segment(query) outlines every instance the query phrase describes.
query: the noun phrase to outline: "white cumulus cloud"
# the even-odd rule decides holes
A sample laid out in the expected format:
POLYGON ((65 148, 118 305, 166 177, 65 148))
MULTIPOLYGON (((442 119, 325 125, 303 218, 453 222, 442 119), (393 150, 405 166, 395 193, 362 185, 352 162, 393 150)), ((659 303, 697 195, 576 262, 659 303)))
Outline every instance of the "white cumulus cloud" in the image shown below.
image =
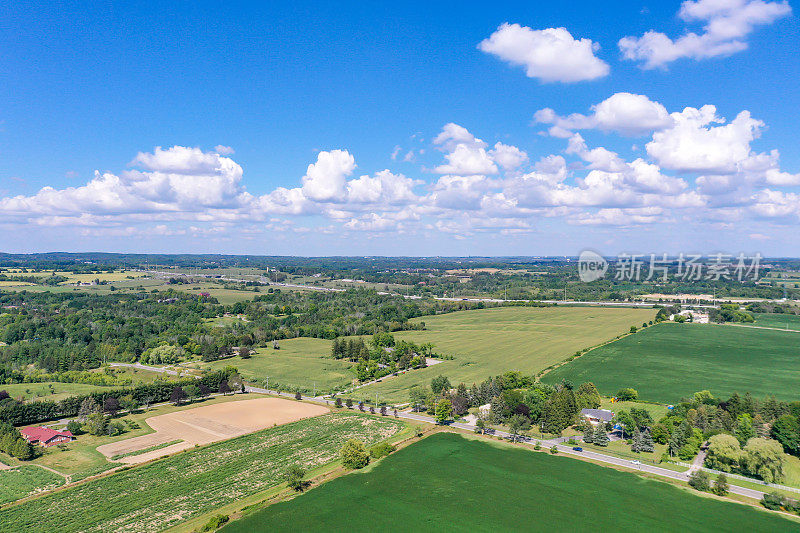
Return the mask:
POLYGON ((702 33, 689 32, 674 40, 663 33, 651 30, 640 37, 627 36, 618 41, 619 47, 626 59, 642 62, 644 68, 652 68, 663 67, 669 63, 681 58, 701 59, 728 55, 747 49, 746 37, 753 32, 756 26, 769 24, 791 12, 791 8, 786 1, 778 2, 769 2, 762 0, 698 0, 682 2, 679 17, 688 23, 698 22, 704 24, 702 33))
POLYGON ((517 24, 504 23, 488 38, 481 42, 477 47, 482 51, 493 55, 514 65, 524 66, 528 77, 536 78, 544 82, 574 82, 592 80, 608 76, 610 66, 594 55, 600 46, 587 38, 575 39, 565 27, 536 30, 517 24))

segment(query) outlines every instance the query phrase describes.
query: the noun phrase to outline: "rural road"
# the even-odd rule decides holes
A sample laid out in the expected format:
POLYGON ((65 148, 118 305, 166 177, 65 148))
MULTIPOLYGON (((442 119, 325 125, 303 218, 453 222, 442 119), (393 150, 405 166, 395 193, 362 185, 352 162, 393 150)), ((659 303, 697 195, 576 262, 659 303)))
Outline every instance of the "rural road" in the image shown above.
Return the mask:
MULTIPOLYGON (((559 452, 578 457, 582 457, 599 462, 618 466, 681 481, 688 482, 689 476, 687 472, 679 472, 643 463, 635 464, 628 460, 587 450, 579 452, 572 449, 572 446, 562 444, 565 438, 539 440, 542 446, 548 448, 556 446, 559 452)), ((760 500, 765 492, 742 487, 730 484, 730 492, 739 495, 760 500)), ((294 399, 294 393, 269 390, 257 387, 245 386, 247 392, 275 395, 294 399)), ((138 364, 112 363, 112 366, 124 366, 177 375, 177 372, 155 367, 138 364)), ((399 418, 427 423, 435 422, 429 417, 409 412, 398 412, 399 418)), ((321 396, 303 398, 306 400, 333 406, 335 401, 321 396)), ((475 431, 475 425, 458 422, 454 422, 449 426, 468 431, 475 431)), ((506 432, 495 430, 494 434, 506 438, 511 435, 506 432)))
MULTIPOLYGON (((579 452, 573 450, 572 446, 560 444, 565 438, 561 438, 540 440, 542 447, 549 448, 556 446, 559 452, 578 457, 582 457, 599 462, 618 466, 681 481, 688 482, 689 478, 688 473, 675 471, 647 464, 634 464, 629 460, 586 450, 579 452)), ((730 484, 730 492, 739 495, 760 500, 765 492, 737 486, 730 484)), ((430 417, 408 412, 398 412, 398 418, 428 423, 434 423, 430 417)), ((248 392, 277 395, 294 398, 294 394, 285 392, 269 391, 263 388, 247 387, 248 392)), ((334 400, 321 397, 305 397, 304 400, 324 403, 329 406, 334 404, 334 400)), ((455 422, 448 426, 469 431, 475 431, 475 425, 455 422)), ((508 438, 510 434, 496 429, 494 435, 508 438)))

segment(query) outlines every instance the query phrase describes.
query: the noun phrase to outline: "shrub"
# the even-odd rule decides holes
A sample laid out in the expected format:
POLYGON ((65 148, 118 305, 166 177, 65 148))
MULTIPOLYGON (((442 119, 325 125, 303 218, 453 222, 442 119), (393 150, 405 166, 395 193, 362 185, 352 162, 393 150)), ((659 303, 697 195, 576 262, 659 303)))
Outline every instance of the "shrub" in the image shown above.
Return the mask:
POLYGON ((386 442, 385 442, 374 445, 370 450, 370 454, 372 458, 378 459, 387 456, 396 450, 396 446, 386 442))
POLYGON ((214 531, 229 521, 229 516, 227 515, 218 514, 211 517, 201 529, 202 532, 214 531))
POLYGON ((765 493, 760 503, 766 508, 772 510, 780 510, 783 504, 784 497, 780 493, 776 492, 772 492, 768 493, 765 493))
POLYGON ((553 445, 550 449, 550 453, 555 455, 556 454, 558 453, 558 450, 556 445, 553 445))
POLYGON ((708 491, 710 488, 710 484, 709 475, 705 471, 701 470, 696 470, 690 475, 688 484, 695 489, 701 491, 708 491))
POLYGON ((616 395, 617 399, 623 401, 632 401, 638 399, 638 391, 632 388, 623 388, 618 391, 616 395))

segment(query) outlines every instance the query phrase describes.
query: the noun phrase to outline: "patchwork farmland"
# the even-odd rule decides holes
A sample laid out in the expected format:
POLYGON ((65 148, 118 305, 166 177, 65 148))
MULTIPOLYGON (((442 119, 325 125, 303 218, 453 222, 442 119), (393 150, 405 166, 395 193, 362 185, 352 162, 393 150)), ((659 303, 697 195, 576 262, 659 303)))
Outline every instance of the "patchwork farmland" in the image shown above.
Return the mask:
POLYGON ((396 332, 396 338, 421 343, 432 342, 437 352, 456 357, 434 366, 395 377, 359 390, 355 397, 374 398, 377 392, 381 400, 392 402, 408 401, 408 389, 415 384, 430 383, 431 378, 440 374, 448 376, 453 383, 463 382, 469 384, 512 370, 518 370, 526 374, 533 374, 553 364, 564 360, 579 350, 607 341, 653 318, 655 313, 653 309, 604 308, 597 307, 504 307, 498 308, 464 311, 414 319, 425 323, 427 330, 396 332))
POLYGON ((46 495, 36 499, 0 510, 0 531, 14 533, 18 531, 45 532, 56 530, 79 531, 118 531, 131 532, 158 531, 279 484, 286 469, 295 464, 311 469, 334 461, 342 444, 353 437, 370 444, 392 437, 403 429, 404 424, 398 420, 346 413, 334 413, 306 419, 195 449, 46 495), (98 501, 98 494, 102 494, 102 505, 98 501))
POLYGON ((147 418, 146 422, 156 432, 150 434, 99 446, 97 450, 110 459, 124 455, 119 461, 126 463, 139 463, 180 451, 202 444, 206 444, 250 433, 276 425, 281 425, 309 417, 321 415, 330 411, 326 407, 276 398, 260 398, 212 405, 147 418), (144 453, 136 452, 153 449, 144 453))

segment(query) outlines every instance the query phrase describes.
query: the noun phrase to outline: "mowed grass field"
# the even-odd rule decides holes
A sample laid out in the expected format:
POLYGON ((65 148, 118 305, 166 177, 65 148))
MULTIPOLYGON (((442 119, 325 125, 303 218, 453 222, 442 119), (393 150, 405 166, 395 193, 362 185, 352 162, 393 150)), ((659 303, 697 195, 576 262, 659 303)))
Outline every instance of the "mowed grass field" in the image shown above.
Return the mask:
POLYGON ((299 388, 303 390, 312 391, 315 381, 317 392, 331 390, 337 387, 343 387, 351 383, 356 376, 350 369, 354 363, 330 358, 332 341, 313 338, 293 338, 279 341, 280 349, 276 350, 271 347, 257 349, 250 359, 236 357, 205 364, 198 364, 202 368, 218 369, 228 366, 235 366, 246 380, 255 381, 262 385, 269 376, 270 389, 279 384, 285 388, 299 388))
POLYGON ((159 531, 281 483, 283 474, 290 465, 299 464, 309 470, 337 459, 339 450, 348 439, 357 438, 370 444, 392 437, 406 427, 400 420, 347 413, 334 413, 307 419, 199 448, 78 485, 0 510, 0 532, 103 531, 123 531, 136 532, 159 531))
POLYGON ((58 401, 65 398, 78 395, 86 394, 100 390, 109 390, 112 388, 78 383, 43 382, 37 383, 0 384, 0 390, 6 390, 12 398, 21 398, 24 400, 29 400, 33 399, 58 401))
POLYGON ((800 333, 722 325, 662 323, 594 350, 546 374, 542 381, 555 384, 565 378, 576 384, 592 380, 603 395, 611 395, 623 387, 632 387, 638 390, 641 399, 666 403, 673 403, 700 390, 709 390, 717 397, 726 398, 734 392, 748 392, 760 398, 770 394, 781 400, 791 401, 800 399, 800 333))
POLYGON ((352 396, 374 399, 376 391, 380 400, 395 402, 408 402, 408 389, 418 383, 430 384, 430 379, 440 374, 448 377, 453 384, 463 382, 469 385, 510 370, 517 370, 527 374, 533 374, 572 355, 577 351, 609 340, 620 334, 627 332, 632 325, 640 327, 643 322, 653 319, 655 311, 651 309, 580 307, 502 307, 488 309, 463 311, 414 319, 424 321, 427 329, 422 331, 395 332, 395 337, 419 343, 432 342, 436 352, 456 357, 428 368, 410 372, 358 390, 352 396))
POLYGON ((698 532, 797 531, 798 522, 743 505, 698 496, 668 484, 573 459, 507 446, 503 447, 449 433, 439 433, 403 449, 384 459, 369 471, 340 477, 291 500, 273 505, 223 527, 223 533, 248 533, 290 531, 478 531, 645 531, 656 532, 693 531, 698 532))
POLYGON ((765 327, 771 327, 791 330, 800 331, 800 315, 772 313, 758 313, 754 315, 755 319, 755 323, 753 325, 765 327))

